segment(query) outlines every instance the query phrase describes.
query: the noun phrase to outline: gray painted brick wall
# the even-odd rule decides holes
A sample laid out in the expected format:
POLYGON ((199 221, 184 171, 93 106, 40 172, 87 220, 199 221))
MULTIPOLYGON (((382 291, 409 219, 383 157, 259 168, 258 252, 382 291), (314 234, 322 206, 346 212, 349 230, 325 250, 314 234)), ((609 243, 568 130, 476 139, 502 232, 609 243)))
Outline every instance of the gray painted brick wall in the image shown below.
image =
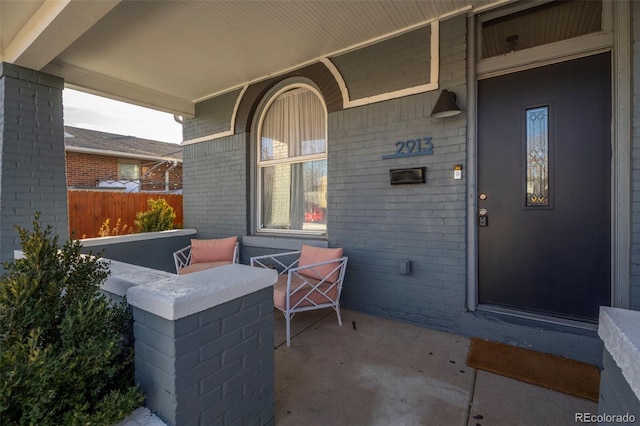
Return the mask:
POLYGON ((632 140, 633 159, 632 166, 632 242, 631 301, 631 308, 635 310, 640 310, 640 4, 637 2, 631 2, 632 12, 632 31, 633 43, 632 47, 633 55, 632 75, 633 93, 632 140))
POLYGON ((7 63, 0 63, 0 150, 1 166, 0 189, 0 261, 13 260, 13 250, 19 248, 19 239, 13 227, 17 224, 30 230, 35 211, 41 211, 41 224, 52 226, 54 233, 60 235, 62 241, 68 237, 68 224, 62 98, 63 80, 53 76, 7 63))
MULTIPOLYGON (((328 229, 330 245, 344 247, 350 261, 342 300, 345 307, 350 307, 380 315, 426 324, 446 329, 456 329, 458 315, 464 308, 466 289, 466 229, 465 218, 466 180, 453 180, 454 164, 466 164, 466 121, 464 115, 448 120, 430 119, 430 113, 440 91, 420 94, 334 113, 329 116, 329 224, 328 229), (433 136, 434 155, 383 160, 381 156, 395 152, 395 141, 433 136), (427 166, 426 184, 392 186, 389 182, 389 169, 427 166), (412 261, 412 275, 400 275, 397 264, 404 260, 412 261)), ((450 89, 459 95, 464 110, 466 21, 461 17, 444 22, 441 28, 441 87, 450 89)))
MULTIPOLYGON (((454 164, 466 164, 466 120, 464 115, 448 120, 431 119, 430 113, 440 91, 434 91, 332 113, 328 117, 328 160, 329 246, 342 246, 350 259, 343 299, 345 306, 389 317, 455 330, 460 312, 464 310, 466 289, 466 180, 453 180, 454 164), (382 161, 381 156, 395 152, 395 141, 433 136, 434 155, 382 161), (388 169, 427 166, 427 184, 390 186, 388 169), (412 260, 412 275, 399 275, 398 262, 412 260)), ((186 146, 184 152, 184 225, 198 229, 198 238, 217 238, 233 234, 245 235, 247 231, 247 134, 233 136, 186 146)), ((466 20, 463 16, 442 22, 440 47, 441 87, 455 91, 464 110, 466 95, 466 20)), ((265 251, 252 247, 241 251, 242 260, 265 251)), ((415 58, 408 54, 403 56, 406 65, 414 65, 415 58)))
POLYGON ((231 119, 235 103, 241 90, 237 90, 221 95, 209 100, 198 103, 195 110, 195 118, 185 119, 183 129, 183 140, 189 140, 230 130, 231 119))
POLYGON ((186 235, 184 236, 177 236, 170 238, 160 238, 149 240, 142 240, 126 242, 100 244, 82 248, 82 253, 102 253, 102 257, 112 260, 118 261, 172 273, 176 273, 175 262, 174 263, 173 253, 189 245, 193 235, 186 235))
POLYGON ((274 371, 273 312, 272 289, 267 288, 176 321, 170 321, 134 307, 134 321, 136 380, 144 390, 147 398, 145 405, 170 425, 249 424, 269 425, 274 423, 274 371))
MULTIPOLYGON (((466 311, 467 266, 466 189, 467 182, 466 85, 466 17, 460 16, 442 22, 440 26, 440 88, 455 92, 463 112, 460 116, 443 119, 431 119, 430 114, 440 90, 329 113, 328 119, 328 245, 344 247, 349 263, 342 300, 344 307, 460 333, 511 342, 522 342, 547 351, 594 363, 601 361, 601 342, 593 332, 583 334, 561 327, 542 326, 532 321, 517 321, 501 316, 466 311), (383 160, 381 156, 394 153, 396 141, 433 136, 434 155, 383 160), (390 186, 389 169, 427 166, 427 184, 390 186), (412 261, 412 274, 400 275, 398 263, 406 260, 412 261), (457 164, 463 165, 463 180, 453 180, 453 168, 457 164)), ((185 226, 194 227, 209 237, 224 236, 232 232, 243 236, 247 231, 247 201, 251 195, 247 177, 248 134, 236 136, 185 148, 185 226), (226 195, 232 198, 217 206, 215 200, 226 195), (226 182, 227 187, 214 182, 226 182)), ((640 161, 640 113, 636 108, 634 115, 634 259, 633 307, 640 309, 640 161)), ((251 256, 285 250, 270 248, 268 240, 261 248, 259 238, 254 238, 251 247, 241 247, 241 259, 245 264, 251 256)), ((640 34, 636 25, 634 29, 635 68, 640 68, 638 64, 640 34)), ((636 104, 640 96, 640 77, 636 76, 634 90, 636 104)), ((640 22, 640 7, 634 6, 634 23, 640 22)))
POLYGON ((217 238, 235 235, 245 235, 247 227, 247 200, 246 135, 240 134, 234 136, 185 146, 183 153, 183 189, 184 226, 198 230, 198 238, 217 238))
POLYGON ((341 73, 349 92, 351 100, 364 98, 382 93, 393 91, 429 83, 430 75, 431 34, 430 27, 426 26, 370 46, 330 58, 341 73))

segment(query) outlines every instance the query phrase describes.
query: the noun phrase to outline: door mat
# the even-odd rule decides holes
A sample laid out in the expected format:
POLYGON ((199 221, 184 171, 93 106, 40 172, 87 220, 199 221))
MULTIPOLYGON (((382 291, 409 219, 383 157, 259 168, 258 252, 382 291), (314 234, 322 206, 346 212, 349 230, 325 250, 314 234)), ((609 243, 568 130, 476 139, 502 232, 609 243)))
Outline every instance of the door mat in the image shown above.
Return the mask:
POLYGON ((600 371, 596 366, 555 355, 538 352, 501 343, 476 338, 472 338, 467 360, 467 365, 476 369, 480 369, 582 398, 597 402, 599 398, 600 371))

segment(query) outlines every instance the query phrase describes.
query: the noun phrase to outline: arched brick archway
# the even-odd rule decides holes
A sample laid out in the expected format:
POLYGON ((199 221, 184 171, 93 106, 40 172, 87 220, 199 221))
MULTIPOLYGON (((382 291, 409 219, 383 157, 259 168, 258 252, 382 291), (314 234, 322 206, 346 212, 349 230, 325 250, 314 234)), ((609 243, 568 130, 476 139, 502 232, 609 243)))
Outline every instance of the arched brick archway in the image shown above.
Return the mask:
POLYGON ((249 133, 251 129, 251 123, 259 102, 270 89, 281 81, 293 77, 304 77, 315 83, 322 94, 327 108, 328 113, 339 111, 343 109, 343 100, 341 91, 334 77, 324 64, 320 63, 316 63, 279 76, 250 85, 244 93, 237 110, 234 133, 249 133))

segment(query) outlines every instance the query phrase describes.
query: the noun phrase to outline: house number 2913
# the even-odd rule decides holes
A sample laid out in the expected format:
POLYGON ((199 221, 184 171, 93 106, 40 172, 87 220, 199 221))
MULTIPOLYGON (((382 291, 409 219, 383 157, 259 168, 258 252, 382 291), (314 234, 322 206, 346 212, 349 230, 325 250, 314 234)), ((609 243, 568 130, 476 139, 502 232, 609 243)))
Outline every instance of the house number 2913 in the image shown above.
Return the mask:
POLYGON ((405 157, 424 155, 429 155, 433 154, 433 148, 432 137, 426 137, 424 138, 411 139, 404 141, 399 141, 395 143, 395 147, 396 151, 392 154, 382 156, 382 159, 400 158, 405 157))

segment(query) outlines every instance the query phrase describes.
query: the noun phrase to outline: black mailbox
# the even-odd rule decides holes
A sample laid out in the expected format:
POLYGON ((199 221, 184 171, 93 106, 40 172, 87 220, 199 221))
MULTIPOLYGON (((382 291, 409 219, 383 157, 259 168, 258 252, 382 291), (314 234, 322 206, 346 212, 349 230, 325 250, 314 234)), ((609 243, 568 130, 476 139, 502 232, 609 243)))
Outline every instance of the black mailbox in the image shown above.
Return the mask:
POLYGON ((390 171, 390 181, 391 185, 406 184, 417 184, 426 183, 426 167, 418 167, 416 168, 392 169, 390 171))

